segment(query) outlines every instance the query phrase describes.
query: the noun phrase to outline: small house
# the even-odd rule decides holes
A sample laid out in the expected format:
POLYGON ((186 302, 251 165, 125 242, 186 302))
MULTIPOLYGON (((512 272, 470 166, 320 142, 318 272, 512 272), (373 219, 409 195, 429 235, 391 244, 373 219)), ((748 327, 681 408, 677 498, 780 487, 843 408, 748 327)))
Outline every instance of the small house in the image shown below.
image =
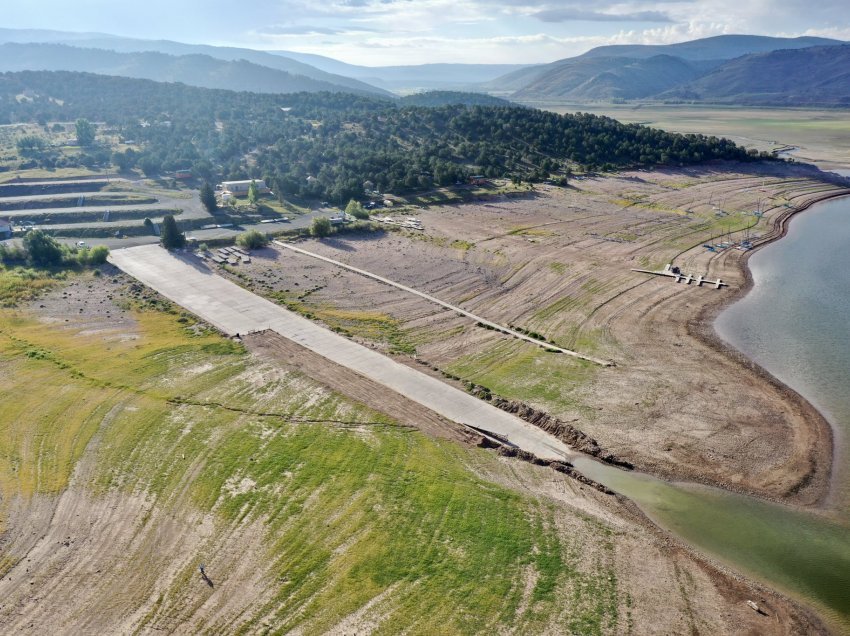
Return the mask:
POLYGON ((264 194, 271 192, 264 180, 241 180, 239 181, 225 181, 221 184, 223 192, 232 194, 233 195, 245 195, 248 193, 252 183, 255 183, 258 189, 259 193, 264 194))
POLYGON ((13 232, 12 223, 10 219, 6 218, 0 218, 0 239, 7 239, 12 237, 13 232))

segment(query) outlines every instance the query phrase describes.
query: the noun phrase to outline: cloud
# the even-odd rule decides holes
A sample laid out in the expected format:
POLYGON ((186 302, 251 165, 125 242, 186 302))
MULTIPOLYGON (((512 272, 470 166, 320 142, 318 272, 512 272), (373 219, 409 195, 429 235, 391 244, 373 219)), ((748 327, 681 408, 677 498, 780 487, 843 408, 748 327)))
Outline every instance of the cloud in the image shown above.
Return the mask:
POLYGON ((539 11, 531 15, 541 21, 550 23, 580 21, 605 22, 670 22, 674 21, 666 14, 659 11, 642 11, 627 13, 608 13, 571 8, 564 9, 552 9, 539 11))
POLYGON ((292 36, 334 35, 344 35, 358 33, 375 33, 377 30, 364 27, 350 26, 342 28, 313 26, 311 25, 270 25, 259 28, 254 32, 258 35, 283 36, 285 35, 292 36))
POLYGON ((260 35, 337 35, 343 32, 341 29, 302 25, 271 25, 257 29, 256 33, 260 35))

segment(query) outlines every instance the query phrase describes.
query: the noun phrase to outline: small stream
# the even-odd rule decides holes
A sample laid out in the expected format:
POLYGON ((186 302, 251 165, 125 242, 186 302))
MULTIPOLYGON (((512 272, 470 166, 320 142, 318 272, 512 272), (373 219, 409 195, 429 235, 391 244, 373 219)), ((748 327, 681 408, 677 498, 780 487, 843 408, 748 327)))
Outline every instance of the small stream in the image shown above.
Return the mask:
POLYGON ((850 633, 850 465, 847 446, 850 439, 850 196, 817 204, 791 221, 788 236, 754 254, 749 263, 755 285, 748 295, 720 314, 715 326, 720 336, 808 399, 829 419, 835 434, 834 484, 825 511, 804 511, 711 487, 667 482, 647 475, 626 472, 584 457, 573 460, 582 473, 633 500, 652 520, 693 547, 732 568, 813 606, 839 633, 850 633))

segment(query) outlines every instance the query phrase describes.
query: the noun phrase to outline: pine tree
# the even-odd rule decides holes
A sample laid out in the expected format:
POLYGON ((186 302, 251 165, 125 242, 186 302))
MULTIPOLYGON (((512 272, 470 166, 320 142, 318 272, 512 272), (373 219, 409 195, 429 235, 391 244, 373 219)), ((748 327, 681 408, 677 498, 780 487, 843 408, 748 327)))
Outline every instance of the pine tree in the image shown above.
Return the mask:
POLYGON ((96 134, 96 128, 91 122, 86 119, 81 118, 76 121, 75 128, 76 137, 79 145, 83 147, 91 146, 94 143, 96 134))
POLYGON ((256 183, 256 181, 252 180, 248 192, 248 200, 249 204, 254 205, 258 202, 259 196, 259 189, 256 183))
POLYGON ((181 248, 185 246, 186 240, 185 234, 179 231, 176 221, 172 215, 166 215, 163 219, 161 226, 160 238, 162 246, 169 250, 181 248))
POLYGON ((208 182, 203 185, 200 191, 200 199, 205 208, 212 214, 214 214, 218 208, 214 190, 208 182))

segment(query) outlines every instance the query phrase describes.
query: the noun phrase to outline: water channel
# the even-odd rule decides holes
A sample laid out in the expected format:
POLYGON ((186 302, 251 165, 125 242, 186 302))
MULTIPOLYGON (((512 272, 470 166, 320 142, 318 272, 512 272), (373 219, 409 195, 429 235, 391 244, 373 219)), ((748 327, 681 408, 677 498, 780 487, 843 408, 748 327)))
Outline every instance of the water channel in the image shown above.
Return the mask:
POLYGON ((829 419, 835 434, 834 484, 824 511, 804 511, 701 485, 671 483, 640 474, 624 472, 585 457, 573 461, 581 472, 635 501, 649 517, 702 552, 747 575, 810 605, 839 633, 850 632, 850 404, 850 196, 817 204, 791 221, 787 237, 760 250, 748 261, 755 282, 752 291, 721 314, 715 325, 720 336, 809 400, 829 419))

